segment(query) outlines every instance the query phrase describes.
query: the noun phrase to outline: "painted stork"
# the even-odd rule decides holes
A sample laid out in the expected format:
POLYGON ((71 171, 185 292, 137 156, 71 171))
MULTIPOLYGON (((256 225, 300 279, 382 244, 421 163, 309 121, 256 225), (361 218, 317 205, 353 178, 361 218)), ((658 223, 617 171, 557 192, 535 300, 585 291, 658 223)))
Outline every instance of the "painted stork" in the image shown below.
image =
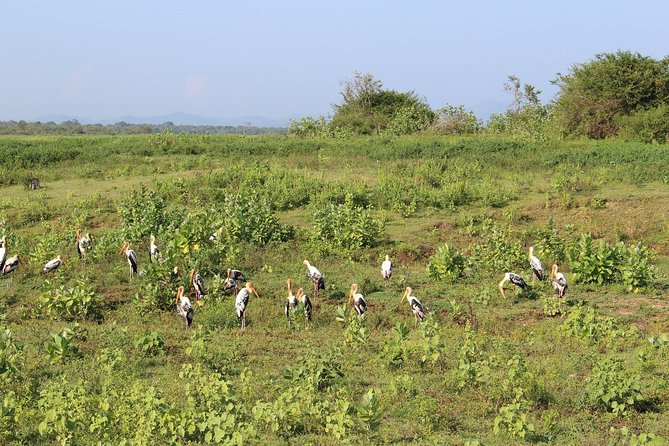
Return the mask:
POLYGON ((402 299, 406 298, 409 303, 413 313, 415 317, 416 324, 418 324, 418 321, 424 321, 426 316, 425 315, 425 309, 423 305, 416 297, 412 295, 412 288, 407 287, 403 295, 402 294, 402 299))
POLYGON ((552 285, 556 292, 559 298, 563 298, 567 290, 568 286, 567 280, 563 273, 558 272, 558 265, 553 263, 551 275, 552 281, 552 285))
POLYGON ((391 278, 393 267, 392 263, 390 260, 388 254, 387 256, 386 254, 385 259, 382 263, 381 268, 381 273, 384 280, 387 280, 391 278))
POLYGON ((358 284, 352 284, 349 295, 349 305, 352 304, 356 312, 359 316, 363 315, 367 309, 367 303, 364 297, 361 293, 358 293, 358 284))
POLYGON ((238 283, 245 281, 245 277, 241 271, 229 268, 226 271, 226 279, 224 283, 223 288, 224 293, 238 293, 238 283))
POLYGON ((534 251, 534 247, 530 245, 529 250, 529 256, 528 256, 533 275, 533 279, 536 279, 542 282, 543 278, 543 268, 541 263, 539 259, 533 255, 534 251))
POLYGON ((160 258, 160 252, 156 244, 156 239, 154 235, 150 235, 149 255, 150 263, 159 262, 160 258))
POLYGON ((130 268, 130 279, 132 280, 133 276, 138 270, 138 262, 137 255, 135 251, 129 248, 129 243, 126 241, 121 249, 119 253, 125 256, 130 268))
MULTIPOLYGON (((18 268, 20 262, 19 255, 14 256, 6 259, 2 268, 2 277, 7 276, 18 268)), ((7 287, 9 288, 12 283, 12 279, 10 276, 10 281, 7 287)))
POLYGON ((299 288, 296 295, 296 299, 303 304, 305 316, 308 322, 312 320, 313 307, 310 298, 303 292, 303 288, 299 288))
POLYGON ((293 293, 292 286, 292 282, 289 278, 287 281, 288 295, 286 299, 285 308, 285 315, 290 327, 291 321, 290 317, 291 310, 296 307, 298 302, 296 297, 293 293))
POLYGON ((177 314, 183 319, 188 329, 191 325, 193 320, 194 314, 194 310, 191 304, 190 300, 187 296, 183 294, 184 289, 183 286, 179 286, 177 292, 176 300, 175 301, 177 314))
POLYGON ((0 240, 0 270, 1 272, 4 266, 7 254, 7 247, 6 236, 3 236, 0 240))
POLYGON ((195 292, 196 301, 200 301, 206 293, 204 282, 202 277, 194 268, 190 274, 190 284, 195 292))
POLYGON ((80 260, 85 259, 86 252, 91 250, 93 246, 93 236, 88 232, 85 237, 82 233, 80 229, 77 229, 76 234, 76 249, 80 260))
POLYGON ((241 329, 245 329, 246 323, 246 316, 249 299, 252 292, 259 299, 259 295, 254 287, 252 282, 247 282, 244 288, 243 288, 237 293, 235 305, 236 309, 236 313, 238 318, 241 322, 241 329))
POLYGON ((514 273, 506 272, 503 279, 499 282, 498 288, 503 298, 507 298, 504 291, 504 284, 507 282, 511 282, 514 286, 513 290, 515 295, 515 286, 519 287, 523 290, 525 290, 527 286, 526 281, 520 276, 514 273))
POLYGON ((325 283, 322 275, 320 271, 314 266, 310 264, 308 260, 304 260, 303 263, 308 269, 307 278, 313 283, 314 289, 314 299, 318 298, 318 290, 321 289, 325 290, 325 283))
POLYGON ((49 261, 43 266, 41 274, 46 274, 56 270, 62 265, 66 264, 65 263, 62 258, 60 254, 57 257, 49 261))

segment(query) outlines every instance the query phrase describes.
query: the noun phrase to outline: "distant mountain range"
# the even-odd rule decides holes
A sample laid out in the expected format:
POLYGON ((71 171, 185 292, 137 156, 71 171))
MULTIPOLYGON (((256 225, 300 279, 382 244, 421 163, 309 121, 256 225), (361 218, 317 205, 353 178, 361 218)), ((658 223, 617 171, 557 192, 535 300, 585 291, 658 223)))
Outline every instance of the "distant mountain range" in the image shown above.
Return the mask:
POLYGON ((277 119, 269 118, 261 116, 247 116, 226 118, 208 117, 193 114, 181 113, 173 113, 159 116, 142 117, 131 115, 127 115, 112 119, 96 120, 84 117, 64 115, 44 115, 36 117, 34 121, 60 123, 65 121, 76 120, 82 124, 114 124, 120 122, 124 122, 130 124, 161 124, 167 122, 171 122, 176 125, 201 125, 224 126, 244 126, 267 127, 287 127, 291 118, 277 119))

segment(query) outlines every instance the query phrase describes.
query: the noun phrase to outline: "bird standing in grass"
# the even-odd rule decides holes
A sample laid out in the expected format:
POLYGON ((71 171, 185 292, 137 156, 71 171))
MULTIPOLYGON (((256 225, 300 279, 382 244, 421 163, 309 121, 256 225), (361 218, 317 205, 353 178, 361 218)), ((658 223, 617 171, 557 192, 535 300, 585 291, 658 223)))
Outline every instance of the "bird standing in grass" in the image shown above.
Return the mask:
POLYGON ((132 280, 134 275, 138 270, 138 262, 137 255, 135 251, 129 248, 129 243, 126 241, 121 249, 119 253, 125 256, 130 268, 130 279, 132 280))
POLYGON ((196 301, 200 301, 206 293, 204 282, 202 277, 194 268, 190 274, 190 284, 195 292, 196 301))
POLYGON ((520 276, 514 273, 506 272, 501 282, 499 283, 498 288, 503 297, 506 298, 504 290, 504 285, 506 282, 510 282, 514 285, 513 290, 515 296, 515 286, 519 287, 523 290, 527 289, 527 285, 524 279, 520 276))
POLYGON ((568 285, 567 280, 563 273, 558 272, 558 265, 553 263, 551 275, 552 281, 552 285, 557 294, 559 298, 564 298, 568 285))
POLYGON ((62 265, 66 264, 65 263, 62 258, 60 254, 57 257, 49 261, 43 266, 42 270, 42 274, 46 274, 56 270, 62 265))
POLYGON ((543 278, 543 268, 541 263, 539 259, 533 255, 534 253, 534 247, 530 245, 529 250, 529 256, 528 256, 533 275, 533 279, 536 279, 542 282, 543 278))
POLYGON ((6 236, 3 236, 0 240, 0 271, 2 271, 3 270, 6 259, 7 253, 7 247, 6 236))
MULTIPOLYGON (((2 277, 7 276, 17 269, 20 263, 19 255, 14 256, 6 259, 2 268, 2 277)), ((8 285, 8 288, 12 285, 12 279, 10 276, 10 281, 8 285)))
POLYGON ((176 311, 179 316, 183 319, 185 323, 187 328, 190 327, 193 321, 194 314, 194 310, 191 304, 190 300, 187 296, 183 294, 184 289, 183 286, 179 286, 177 292, 176 301, 175 299, 176 307, 176 311))
POLYGON ((159 262, 160 258, 160 252, 156 244, 156 239, 154 235, 150 235, 149 255, 150 261, 151 263, 155 262, 159 262))
POLYGON ((84 260, 86 252, 91 250, 93 246, 93 236, 88 232, 85 237, 82 233, 80 229, 77 229, 76 234, 76 247, 78 255, 80 260, 84 260))
POLYGON ((389 258, 389 255, 385 255, 385 259, 382 263, 381 268, 381 273, 384 280, 389 280, 392 274, 393 267, 392 263, 389 258))
POLYGON ((416 297, 412 295, 412 287, 407 287, 403 295, 402 294, 402 299, 406 298, 409 303, 413 313, 415 317, 416 325, 419 321, 424 321, 426 316, 425 315, 425 309, 423 305, 416 297))
POLYGON ((297 300, 302 303, 307 321, 311 321, 312 319, 313 307, 310 298, 303 292, 303 288, 298 288, 296 296, 297 300))
POLYGON ((310 264, 308 260, 304 260, 303 262, 308 269, 307 278, 313 283, 314 289, 313 295, 315 300, 318 296, 318 290, 321 289, 325 290, 325 284, 322 273, 314 266, 310 264))
POLYGON ((245 329, 246 321, 247 309, 251 293, 252 293, 259 298, 259 295, 254 287, 252 282, 247 282, 244 288, 243 288, 237 293, 235 305, 236 309, 236 313, 238 318, 241 322, 241 329, 245 329))
POLYGON ((349 295, 349 300, 348 302, 350 306, 352 304, 356 312, 359 316, 363 315, 367 309, 367 303, 362 293, 358 293, 358 284, 352 284, 349 295))
POLYGON ((290 327, 291 321, 291 310, 296 307, 298 302, 296 297, 293 293, 292 286, 292 282, 289 278, 287 281, 288 295, 286 299, 285 308, 285 315, 287 320, 290 327))
POLYGON ((235 293, 235 294, 239 291, 238 284, 246 280, 244 275, 241 271, 234 269, 228 268, 226 271, 226 279, 224 283, 223 288, 224 293, 235 293))

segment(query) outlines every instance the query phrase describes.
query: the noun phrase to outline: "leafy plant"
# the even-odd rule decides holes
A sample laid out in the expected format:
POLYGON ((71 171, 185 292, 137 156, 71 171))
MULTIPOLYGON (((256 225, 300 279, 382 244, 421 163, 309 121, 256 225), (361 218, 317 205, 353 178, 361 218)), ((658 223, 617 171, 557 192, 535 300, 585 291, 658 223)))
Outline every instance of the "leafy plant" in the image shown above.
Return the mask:
POLYGON ((8 384, 13 381, 16 380, 20 372, 21 364, 23 360, 23 345, 13 339, 12 332, 5 327, 0 334, 0 383, 8 384))
POLYGON ((144 355, 149 356, 157 356, 165 353, 165 344, 163 339, 160 333, 156 331, 147 332, 142 336, 135 341, 135 347, 139 349, 144 355))
POLYGON ((383 228, 383 221, 372 216, 371 211, 353 203, 353 196, 347 193, 343 204, 339 205, 331 204, 317 210, 314 214, 314 231, 312 235, 313 239, 328 246, 352 252, 364 248, 373 246, 377 243, 383 228))
POLYGON ((387 367, 391 369, 396 369, 402 367, 404 363, 408 358, 408 342, 409 330, 405 323, 396 323, 392 330, 394 338, 390 340, 385 340, 381 354, 387 367))
POLYGON ((444 244, 438 248, 436 253, 431 258, 427 266, 428 275, 435 280, 445 280, 454 281, 462 276, 465 268, 465 260, 464 256, 449 244, 444 244))
POLYGON ((458 368, 459 386, 461 389, 468 386, 476 387, 486 381, 490 371, 490 363, 484 356, 483 343, 479 338, 475 330, 473 330, 469 321, 467 321, 465 327, 465 335, 462 347, 460 348, 458 362, 458 368))
POLYGON ((156 192, 147 188, 142 184, 139 190, 133 189, 119 207, 119 212, 123 222, 123 229, 126 239, 131 240, 147 239, 151 234, 159 234, 169 226, 168 216, 165 203, 156 192))
POLYGON ((344 340, 346 344, 357 348, 367 343, 370 335, 369 330, 366 326, 366 314, 358 315, 350 310, 346 304, 342 305, 337 307, 335 312, 336 314, 336 320, 342 324, 344 328, 344 340))
POLYGON ((633 375, 626 369, 622 360, 615 358, 603 358, 594 365, 591 375, 587 381, 586 390, 584 401, 588 406, 612 412, 620 416, 625 416, 643 400, 639 375, 633 375))
POLYGON ((49 362, 53 364, 71 358, 77 357, 81 355, 75 341, 84 338, 86 335, 86 330, 82 328, 76 323, 66 326, 60 333, 51 333, 51 340, 45 343, 45 348, 48 354, 49 362))
POLYGON ((525 438, 527 434, 534 431, 534 425, 527 422, 527 410, 528 402, 525 398, 523 389, 516 387, 514 399, 508 404, 504 405, 499 409, 498 414, 494 421, 494 428, 493 432, 497 434, 503 431, 507 432, 512 438, 525 438))
POLYGON ((358 419, 362 425, 368 439, 372 438, 378 429, 380 424, 381 415, 380 411, 379 402, 375 389, 369 389, 362 397, 355 406, 358 419))
POLYGON ((601 239, 596 246, 590 234, 582 234, 576 243, 571 246, 566 253, 573 276, 575 282, 584 283, 593 283, 601 285, 615 282, 616 276, 619 272, 619 267, 623 260, 625 253, 624 244, 621 242, 614 246, 601 239))
POLYGON ((541 300, 543 301, 543 311, 544 315, 552 317, 555 316, 560 315, 564 313, 563 303, 563 299, 559 298, 551 293, 547 295, 543 295, 541 300))
POLYGON ((650 263, 653 257, 653 253, 643 244, 639 243, 628 251, 627 259, 621 268, 621 276, 623 284, 627 287, 627 291, 638 293, 640 289, 647 287, 656 277, 656 270, 650 263))
POLYGON ((50 316, 68 321, 86 318, 97 315, 99 305, 96 293, 88 278, 83 278, 77 279, 74 286, 70 286, 63 284, 57 287, 50 281, 45 281, 44 286, 45 290, 40 299, 40 304, 50 316))

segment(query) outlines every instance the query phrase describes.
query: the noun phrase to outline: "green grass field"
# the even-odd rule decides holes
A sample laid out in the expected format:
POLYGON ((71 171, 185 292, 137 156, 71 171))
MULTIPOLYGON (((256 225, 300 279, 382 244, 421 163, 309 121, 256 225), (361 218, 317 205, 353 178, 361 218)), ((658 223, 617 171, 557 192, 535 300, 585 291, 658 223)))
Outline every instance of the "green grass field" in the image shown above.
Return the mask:
POLYGON ((0 339, 0 442, 4 444, 292 444, 617 445, 662 444, 669 435, 669 342, 669 281, 669 148, 610 141, 533 143, 495 138, 450 139, 436 136, 331 140, 297 139, 281 136, 160 135, 144 136, 72 137, 0 137, 0 236, 7 235, 8 255, 20 254, 20 268, 0 281, 3 335, 0 339), (533 245, 547 272, 555 261, 570 282, 564 302, 555 299, 549 278, 503 300, 496 287, 507 270, 531 279, 527 249, 533 245), (317 299, 311 324, 298 309, 289 328, 284 315, 286 278, 310 291, 303 260, 308 259, 323 272, 327 286, 317 299), (261 298, 250 300, 247 329, 241 332, 234 311, 234 298, 220 291, 227 267, 238 268, 253 280, 261 298), (200 270, 209 291, 189 330, 174 312, 177 286, 187 287, 190 268, 200 270), (370 309, 361 322, 345 307, 351 283, 358 283, 370 309), (403 292, 408 285, 429 309, 427 321, 417 326, 403 292), (130 282, 128 265, 119 250, 126 239, 138 253, 141 275, 130 282), (95 245, 83 262, 76 257, 75 230, 93 233, 95 245), (148 238, 154 233, 166 263, 149 264, 148 238), (42 265, 60 253, 68 263, 52 275, 40 275, 42 265), (379 266, 387 253, 396 266, 391 280, 383 282, 379 266), (32 192, 25 186, 34 175, 44 187, 32 192), (178 280, 168 279, 174 265, 182 272, 178 280), (223 226, 224 231, 215 243, 208 237, 223 226))

